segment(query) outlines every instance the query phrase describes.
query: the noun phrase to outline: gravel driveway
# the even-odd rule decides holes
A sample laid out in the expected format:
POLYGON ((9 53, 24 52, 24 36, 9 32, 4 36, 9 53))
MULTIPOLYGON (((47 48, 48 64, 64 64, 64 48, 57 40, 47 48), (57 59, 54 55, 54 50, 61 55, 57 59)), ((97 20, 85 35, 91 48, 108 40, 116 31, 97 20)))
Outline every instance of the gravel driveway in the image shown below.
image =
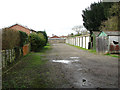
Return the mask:
MULTIPOLYGON (((49 64, 51 64, 51 67, 52 65, 55 70, 56 68, 56 72, 53 72, 53 74, 56 73, 60 74, 63 73, 64 75, 64 81, 65 81, 69 84, 59 84, 59 87, 63 87, 67 88, 71 87, 76 88, 117 88, 118 86, 118 59, 110 56, 99 55, 91 53, 87 51, 76 48, 75 47, 64 44, 52 44, 52 49, 48 51, 46 55, 45 54, 45 59, 47 59, 49 60, 49 64)), ((61 83, 63 83, 62 81, 61 83)))

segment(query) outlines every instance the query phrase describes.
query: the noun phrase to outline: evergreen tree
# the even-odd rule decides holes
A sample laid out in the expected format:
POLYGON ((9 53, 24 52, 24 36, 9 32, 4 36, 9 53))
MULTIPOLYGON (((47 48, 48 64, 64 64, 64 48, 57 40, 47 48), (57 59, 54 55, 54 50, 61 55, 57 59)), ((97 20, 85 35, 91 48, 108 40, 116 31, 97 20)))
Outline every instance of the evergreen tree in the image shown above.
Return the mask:
POLYGON ((90 31, 90 34, 92 34, 92 31, 99 31, 99 27, 100 27, 102 21, 107 20, 107 17, 109 17, 109 14, 107 10, 111 7, 112 3, 110 3, 104 2, 106 3, 102 2, 97 2, 99 3, 94 3, 89 6, 91 7, 89 7, 84 10, 83 9, 83 14, 82 15, 84 23, 83 24, 86 29, 90 31))

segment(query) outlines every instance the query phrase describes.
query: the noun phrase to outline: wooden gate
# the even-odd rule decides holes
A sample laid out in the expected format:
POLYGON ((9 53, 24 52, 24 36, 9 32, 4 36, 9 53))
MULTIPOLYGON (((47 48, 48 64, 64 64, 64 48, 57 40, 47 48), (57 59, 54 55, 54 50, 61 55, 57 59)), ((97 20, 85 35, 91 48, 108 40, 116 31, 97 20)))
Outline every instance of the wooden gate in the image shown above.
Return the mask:
POLYGON ((23 56, 24 56, 29 53, 29 44, 27 44, 23 46, 23 56))
POLYGON ((106 53, 104 52, 108 51, 108 38, 106 37, 97 37, 96 40, 96 51, 100 53, 106 53))

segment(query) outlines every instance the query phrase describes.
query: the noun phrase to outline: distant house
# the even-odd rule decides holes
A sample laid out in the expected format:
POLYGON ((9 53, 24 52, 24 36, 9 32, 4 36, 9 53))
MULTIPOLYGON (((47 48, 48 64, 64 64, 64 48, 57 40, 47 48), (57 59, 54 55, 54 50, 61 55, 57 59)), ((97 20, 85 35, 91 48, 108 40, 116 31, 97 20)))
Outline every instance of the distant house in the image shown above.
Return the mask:
POLYGON ((59 37, 55 35, 53 36, 48 38, 48 42, 53 44, 54 43, 65 43, 65 40, 67 39, 59 37))
POLYGON ((55 35, 56 36, 49 37, 54 39, 61 38, 59 37, 55 35))
POLYGON ((120 31, 102 31, 98 36, 96 45, 97 45, 96 51, 97 50, 99 52, 105 52, 116 53, 120 52, 120 31))
POLYGON ((18 24, 14 24, 16 25, 13 25, 9 27, 8 28, 17 30, 25 32, 29 35, 31 30, 28 28, 24 26, 18 24))
POLYGON ((60 38, 67 38, 67 36, 60 36, 60 38))

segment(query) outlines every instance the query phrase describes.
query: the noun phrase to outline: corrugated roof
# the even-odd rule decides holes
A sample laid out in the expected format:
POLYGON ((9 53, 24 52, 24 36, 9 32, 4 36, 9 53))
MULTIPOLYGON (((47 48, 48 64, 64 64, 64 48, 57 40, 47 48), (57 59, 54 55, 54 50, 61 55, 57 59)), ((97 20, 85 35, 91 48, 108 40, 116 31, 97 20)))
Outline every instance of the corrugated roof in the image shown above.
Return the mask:
POLYGON ((120 31, 102 31, 104 32, 108 35, 112 35, 110 36, 115 35, 120 36, 120 31))

